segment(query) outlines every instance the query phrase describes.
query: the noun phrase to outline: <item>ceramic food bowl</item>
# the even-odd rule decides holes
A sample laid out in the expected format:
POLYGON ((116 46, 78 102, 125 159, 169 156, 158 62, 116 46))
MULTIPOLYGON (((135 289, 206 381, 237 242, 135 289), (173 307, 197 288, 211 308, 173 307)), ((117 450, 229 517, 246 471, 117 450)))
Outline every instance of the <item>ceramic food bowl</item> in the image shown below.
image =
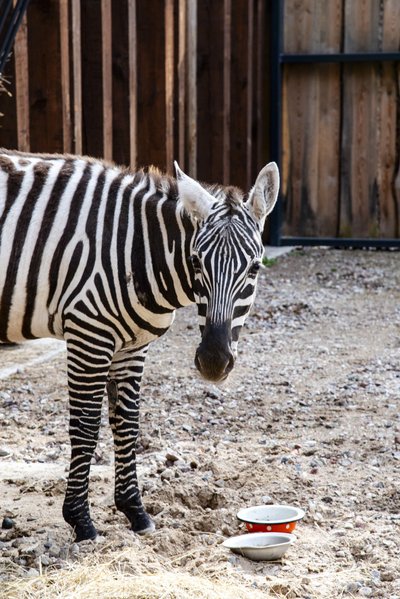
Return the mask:
POLYGON ((298 521, 304 517, 305 512, 297 507, 281 505, 263 505, 246 508, 241 510, 237 513, 237 518, 245 523, 248 531, 253 533, 260 532, 281 532, 289 533, 294 530, 298 521))
POLYGON ((224 541, 223 545, 238 554, 255 561, 269 560, 277 560, 286 552, 289 547, 296 539, 294 535, 286 533, 267 533, 250 533, 232 537, 224 541))

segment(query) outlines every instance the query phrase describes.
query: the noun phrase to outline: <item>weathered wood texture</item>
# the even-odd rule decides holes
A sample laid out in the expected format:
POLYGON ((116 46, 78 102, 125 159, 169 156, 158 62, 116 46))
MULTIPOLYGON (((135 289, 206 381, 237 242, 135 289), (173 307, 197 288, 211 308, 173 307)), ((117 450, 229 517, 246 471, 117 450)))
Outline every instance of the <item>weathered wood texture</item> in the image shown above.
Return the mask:
MULTIPOLYGON (((31 0, 25 20, 16 39, 13 56, 6 65, 5 75, 11 95, 0 93, 0 145, 27 150, 83 153, 108 158, 135 167, 152 163, 171 173, 173 159, 178 159, 184 169, 201 180, 227 182, 249 189, 259 169, 269 160, 269 51, 271 3, 258 0, 56 0, 31 0)), ((400 237, 399 104, 399 64, 377 62, 372 64, 324 65, 286 65, 283 72, 282 121, 282 186, 284 210, 283 234, 289 235, 314 236, 400 237)), ((284 0, 284 51, 317 53, 400 50, 400 0, 284 0)))
MULTIPOLYGON (((399 235, 399 196, 395 183, 398 176, 398 141, 399 127, 397 109, 399 104, 398 65, 377 63, 369 65, 345 65, 343 73, 343 120, 342 153, 343 167, 341 176, 340 221, 340 235, 347 236, 394 237, 399 235)), ((345 5, 344 52, 376 51, 396 51, 400 49, 400 3, 390 0, 379 2, 372 0, 358 0, 356 12, 352 1, 346 0, 345 5)))
MULTIPOLYGON (((323 235, 334 236, 336 232, 338 213, 339 174, 340 112, 340 73, 338 65, 295 65, 285 69, 283 109, 283 193, 287 200, 286 209, 285 233, 294 233, 301 235, 323 235)), ((317 0, 305 0, 300 3, 293 0, 287 0, 285 4, 285 52, 292 53, 340 52, 342 13, 342 0, 332 0, 328 3, 322 3, 317 0)))
POLYGON ((61 70, 61 45, 60 14, 60 2, 56 0, 35 0, 29 4, 27 13, 28 33, 29 109, 30 113, 30 150, 35 151, 41 151, 47 148, 57 152, 63 152, 64 148, 63 139, 62 81, 61 70))
MULTIPOLYGON (((58 111, 49 123, 29 121, 33 139, 22 144, 23 128, 17 124, 15 113, 14 58, 8 67, 13 83, 13 98, 1 97, 0 104, 11 121, 9 131, 3 128, 2 144, 14 147, 18 145, 45 151, 72 151, 111 158, 117 162, 138 166, 152 163, 172 173, 172 160, 178 158, 189 173, 204 180, 229 182, 247 188, 253 183, 258 170, 267 160, 266 144, 260 141, 268 137, 264 127, 268 90, 263 69, 267 44, 262 0, 114 0, 32 0, 27 25, 30 38, 35 36, 36 48, 30 50, 35 58, 41 51, 51 63, 51 78, 37 90, 25 87, 31 104, 34 91, 42 97, 42 103, 56 106, 52 99, 56 93, 59 100, 58 111), (39 12, 54 13, 52 35, 46 36, 35 14, 39 12), (55 136, 44 135, 42 142, 36 134, 42 128, 55 136), (34 17, 37 31, 31 32, 34 17)), ((34 77, 43 80, 49 69, 43 66, 34 77)), ((17 94, 19 105, 23 107, 24 95, 17 94)))
MULTIPOLYGON (((283 103, 283 159, 284 235, 361 237, 399 237, 399 229, 399 106, 398 65, 376 62, 340 65, 328 64, 287 65, 284 70, 283 103)), ((400 47, 400 3, 395 0, 332 0, 328 3, 322 3, 317 0, 285 0, 285 53, 318 53, 398 51, 400 47)))

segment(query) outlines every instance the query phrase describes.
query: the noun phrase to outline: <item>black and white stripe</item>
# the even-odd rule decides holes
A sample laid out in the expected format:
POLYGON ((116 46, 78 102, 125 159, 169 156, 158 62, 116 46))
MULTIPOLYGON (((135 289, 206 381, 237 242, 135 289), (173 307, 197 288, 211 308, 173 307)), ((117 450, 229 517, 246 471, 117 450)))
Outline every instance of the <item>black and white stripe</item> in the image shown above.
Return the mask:
POLYGON ((66 339, 70 406, 71 465, 63 512, 65 518, 74 528, 78 540, 95 537, 96 532, 90 517, 87 495, 90 463, 97 442, 104 389, 108 391, 110 424, 114 435, 116 471, 115 498, 117 507, 124 512, 136 532, 148 532, 155 527, 142 506, 136 475, 135 447, 138 431, 140 385, 148 344, 163 334, 173 322, 175 309, 197 301, 202 339, 196 354, 196 366, 205 377, 215 381, 226 377, 233 365, 239 333, 254 298, 257 270, 262 254, 261 231, 265 217, 275 203, 278 184, 277 166, 271 164, 263 168, 246 203, 237 189, 200 185, 177 168, 177 181, 154 170, 133 172, 94 159, 70 156, 26 154, 0 150, 0 340, 10 342, 49 336, 66 339))

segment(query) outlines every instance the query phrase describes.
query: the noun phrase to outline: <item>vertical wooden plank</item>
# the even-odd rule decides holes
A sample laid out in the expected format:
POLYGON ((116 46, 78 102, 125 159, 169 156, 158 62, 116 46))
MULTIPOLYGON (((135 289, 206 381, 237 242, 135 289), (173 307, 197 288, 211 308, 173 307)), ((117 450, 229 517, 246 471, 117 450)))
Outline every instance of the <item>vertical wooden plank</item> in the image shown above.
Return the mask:
MULTIPOLYGON (((284 72, 283 97, 283 113, 282 190, 284 201, 284 235, 323 236, 336 236, 339 207, 339 157, 340 135, 340 69, 338 65, 287 65, 284 72)), ((342 15, 342 0, 332 0, 328 3, 322 3, 317 0, 304 0, 300 3, 295 0, 286 0, 284 17, 285 31, 285 52, 340 52, 342 15)))
POLYGON ((130 163, 132 168, 136 168, 137 164, 137 78, 137 34, 136 11, 136 0, 128 0, 128 19, 129 23, 128 32, 129 38, 128 42, 129 50, 129 122, 130 144, 130 163))
POLYGON ((103 156, 103 113, 102 60, 102 38, 101 5, 98 0, 86 0, 80 4, 81 12, 82 75, 82 137, 83 153, 99 157, 103 156))
POLYGON ((179 0, 179 26, 178 67, 178 133, 179 139, 178 143, 179 147, 178 152, 180 168, 185 169, 185 147, 186 115, 186 69, 187 47, 187 37, 186 33, 187 19, 187 0, 179 0))
POLYGON ((68 0, 60 0, 60 37, 61 59, 61 85, 62 107, 63 146, 63 151, 68 153, 71 152, 71 121, 70 98, 70 71, 69 66, 70 62, 69 53, 69 21, 68 0))
MULTIPOLYGON (((399 84, 400 64, 382 63, 378 71, 380 82, 380 86, 378 98, 378 124, 377 131, 379 131, 378 150, 378 179, 379 201, 379 235, 383 237, 400 237, 400 147, 398 142, 400 129, 400 89, 399 84)), ((379 17, 382 24, 382 51, 397 51, 400 47, 400 3, 395 0, 386 0, 382 7, 383 13, 379 17)))
MULTIPOLYGON (((30 151, 29 113, 29 100, 28 77, 28 53, 27 30, 27 16, 25 14, 22 20, 14 42, 15 70, 15 94, 17 125, 18 149, 22 151, 30 151)), ((17 0, 14 0, 14 7, 15 5, 17 0)))
MULTIPOLYGON (((378 87, 377 64, 345 64, 343 71, 343 114, 342 159, 340 235, 347 237, 376 237, 378 233, 378 201, 377 168, 378 156, 376 141, 378 87)), ((345 1, 344 52, 352 52, 379 51, 381 34, 379 23, 380 4, 372 0, 359 0, 352 2, 345 1)))
POLYGON ((78 154, 82 154, 82 78, 81 55, 81 15, 80 0, 71 0, 72 24, 72 61, 73 83, 73 120, 74 126, 73 130, 74 144, 74 151, 78 154))
POLYGON ((166 122, 166 128, 165 132, 166 138, 166 171, 171 174, 174 156, 174 0, 166 0, 165 5, 165 100, 166 122))
POLYGON ((229 136, 224 137, 223 155, 224 161, 224 182, 243 188, 247 187, 247 169, 249 165, 249 158, 248 151, 252 146, 252 126, 249 122, 252 118, 252 106, 248 104, 252 100, 253 53, 252 38, 253 25, 250 21, 250 13, 252 9, 252 0, 243 0, 231 3, 231 48, 229 64, 229 87, 230 95, 228 107, 225 100, 227 83, 224 88, 224 130, 227 126, 227 119, 229 123, 229 136), (226 172, 225 160, 229 160, 230 172, 226 172), (225 114, 227 108, 230 114, 225 114))
POLYGON ((165 132, 166 126, 165 101, 165 49, 164 0, 146 0, 146 2, 136 2, 137 22, 138 46, 137 50, 138 96, 138 147, 138 162, 142 165, 153 164, 164 170, 166 166, 165 132))
POLYGON ((198 8, 197 4, 197 0, 188 0, 187 13, 187 48, 188 64, 187 68, 188 72, 187 102, 188 120, 188 168, 191 176, 197 177, 198 164, 197 161, 197 45, 197 20, 197 12, 198 8))
POLYGON ((230 139, 231 105, 231 39, 232 11, 231 0, 224 0, 223 36, 224 48, 223 71, 223 156, 223 183, 228 185, 230 176, 230 158, 231 154, 230 139))
POLYGON ((223 3, 210 0, 202 0, 198 4, 198 50, 197 55, 198 67, 197 86, 198 106, 197 161, 198 171, 197 175, 199 179, 207 181, 222 181, 223 177, 222 143, 223 139, 223 76, 223 57, 224 53, 223 42, 223 3))
POLYGON ((253 153, 252 149, 254 141, 253 138, 253 96, 255 95, 253 74, 254 70, 254 62, 259 60, 258 46, 255 51, 254 20, 254 5, 253 0, 248 0, 247 11, 248 16, 247 33, 247 71, 248 75, 247 86, 247 113, 246 118, 247 122, 246 139, 246 167, 245 188, 250 189, 252 178, 252 164, 253 153))
POLYGON ((258 172, 265 164, 269 157, 269 131, 265 129, 268 122, 269 108, 269 74, 267 66, 269 62, 266 53, 268 47, 268 31, 265 25, 267 21, 266 10, 265 4, 263 0, 257 0, 256 7, 253 18, 255 22, 253 26, 255 38, 256 55, 255 76, 255 88, 253 94, 253 116, 252 121, 248 123, 252 130, 252 161, 249 176, 248 185, 253 183, 258 172))
POLYGON ((129 125, 130 115, 129 46, 129 9, 127 0, 120 0, 117 2, 112 2, 112 129, 113 151, 113 160, 119 164, 129 165, 130 161, 130 129, 129 125))
POLYGON ((102 41, 102 70, 103 92, 103 155, 106 160, 111 160, 113 147, 112 142, 112 124, 113 122, 112 113, 112 25, 111 0, 101 0, 102 41))
POLYGON ((28 55, 30 118, 30 145, 32 151, 45 152, 63 152, 63 131, 62 108, 61 81, 60 29, 59 25, 60 13, 60 5, 58 0, 36 0, 28 5, 28 55))

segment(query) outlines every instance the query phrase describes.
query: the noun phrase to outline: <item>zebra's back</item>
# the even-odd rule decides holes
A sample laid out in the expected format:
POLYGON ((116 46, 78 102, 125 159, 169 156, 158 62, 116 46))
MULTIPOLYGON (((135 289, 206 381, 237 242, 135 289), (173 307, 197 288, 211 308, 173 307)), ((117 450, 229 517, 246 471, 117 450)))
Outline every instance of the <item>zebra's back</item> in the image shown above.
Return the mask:
POLYGON ((117 169, 95 160, 69 156, 45 156, 0 151, 0 339, 12 341, 48 336, 63 337, 62 315, 66 302, 77 296, 83 284, 88 284, 96 259, 96 246, 102 243, 104 220, 106 192, 117 179, 119 184, 126 175, 117 169), (83 263, 87 270, 86 275, 80 271, 83 263))

